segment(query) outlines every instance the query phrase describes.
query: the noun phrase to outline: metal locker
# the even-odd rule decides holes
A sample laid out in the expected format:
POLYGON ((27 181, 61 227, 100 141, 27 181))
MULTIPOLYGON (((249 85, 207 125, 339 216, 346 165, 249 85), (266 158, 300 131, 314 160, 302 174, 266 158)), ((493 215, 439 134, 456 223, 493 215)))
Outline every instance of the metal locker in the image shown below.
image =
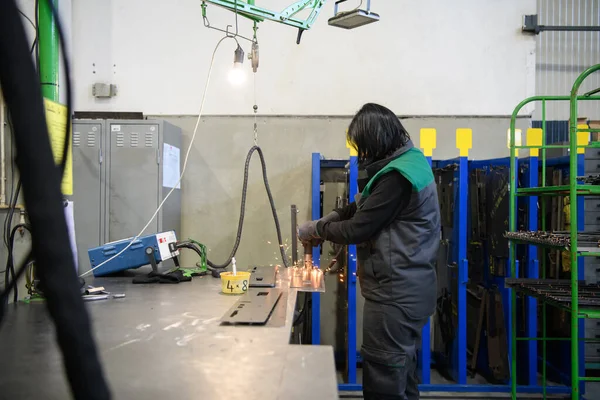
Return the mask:
MULTIPOLYGON (((106 163, 107 179, 105 223, 105 241, 109 242, 135 236, 146 224, 172 187, 174 170, 172 158, 165 160, 165 151, 171 151, 167 156, 172 155, 173 148, 178 152, 176 171, 181 172, 181 129, 162 120, 109 120, 106 124, 108 140, 106 144, 107 152, 106 163)), ((181 189, 176 188, 157 215, 156 219, 149 225, 143 234, 172 230, 179 234, 181 221, 181 189)))
POLYGON ((74 211, 75 231, 78 256, 79 274, 88 271, 90 266, 87 250, 92 247, 96 247, 103 243, 105 175, 103 158, 105 135, 105 122, 101 120, 74 120, 72 133, 73 151, 73 183, 74 187, 72 199, 74 203, 74 211))

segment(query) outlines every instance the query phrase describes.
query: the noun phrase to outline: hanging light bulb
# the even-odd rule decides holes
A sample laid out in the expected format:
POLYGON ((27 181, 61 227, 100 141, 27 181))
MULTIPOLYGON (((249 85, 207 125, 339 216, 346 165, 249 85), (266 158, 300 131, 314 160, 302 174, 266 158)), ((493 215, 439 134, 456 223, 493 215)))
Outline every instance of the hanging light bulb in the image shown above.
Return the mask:
POLYGON ((243 69, 244 53, 243 49, 238 45, 234 53, 234 62, 233 67, 229 74, 229 79, 231 84, 235 85, 239 85, 243 83, 246 79, 245 72, 243 69))

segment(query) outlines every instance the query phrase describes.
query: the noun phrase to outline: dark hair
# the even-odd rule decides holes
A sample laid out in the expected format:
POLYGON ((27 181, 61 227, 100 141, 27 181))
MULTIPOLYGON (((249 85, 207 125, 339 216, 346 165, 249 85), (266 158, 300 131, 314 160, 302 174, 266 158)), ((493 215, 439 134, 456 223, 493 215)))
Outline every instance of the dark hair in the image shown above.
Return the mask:
POLYGON ((403 126, 398 118, 392 111, 385 107, 374 103, 366 103, 355 115, 350 124, 348 132, 348 139, 350 143, 356 150, 358 154, 358 158, 361 163, 367 161, 371 162, 378 161, 387 157, 403 146, 410 140, 410 136, 403 126))

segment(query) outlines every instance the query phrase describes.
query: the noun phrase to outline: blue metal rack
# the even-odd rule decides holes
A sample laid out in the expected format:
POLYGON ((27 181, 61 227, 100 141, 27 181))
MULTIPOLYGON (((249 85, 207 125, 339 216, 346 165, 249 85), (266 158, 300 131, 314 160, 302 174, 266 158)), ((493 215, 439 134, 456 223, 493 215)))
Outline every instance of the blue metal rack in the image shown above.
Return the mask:
MULTIPOLYGON (((422 384, 418 387, 422 392, 489 393, 510 393, 510 385, 474 384, 467 384, 467 300, 468 262, 467 258, 469 170, 486 166, 509 166, 510 158, 504 158, 481 161, 469 161, 467 157, 459 157, 451 160, 433 161, 428 157, 430 164, 438 168, 453 164, 459 165, 455 174, 456 192, 454 233, 457 238, 453 252, 453 257, 458 266, 457 274, 458 290, 458 323, 452 363, 452 374, 457 384, 431 384, 430 323, 427 323, 422 332, 422 349, 419 354, 422 384)), ((360 358, 357 349, 357 302, 356 247, 350 245, 348 253, 348 333, 348 381, 338 385, 339 391, 362 391, 362 386, 357 379, 357 363, 360 358)), ((328 168, 346 168, 349 164, 349 200, 353 201, 358 189, 357 181, 358 169, 356 156, 341 160, 330 160, 322 159, 320 153, 312 153, 312 219, 320 219, 320 192, 321 170, 328 168)), ((320 344, 320 293, 312 293, 312 343, 316 345, 320 344)), ((527 373, 527 385, 518 387, 518 393, 542 393, 542 387, 537 385, 537 362, 529 362, 527 373)), ((537 157, 519 159, 520 166, 526 166, 530 169, 526 178, 530 186, 537 185, 537 157)), ((537 328, 537 304, 529 301, 526 306, 527 332, 534 332, 537 328)), ((529 251, 526 270, 529 277, 536 277, 538 260, 536 251, 529 251)), ((529 213, 528 225, 531 230, 537 229, 537 201, 529 198, 527 206, 534 211, 529 213)), ((504 288, 503 279, 498 278, 495 282, 502 292, 505 314, 509 316, 508 291, 504 288)), ((546 388, 546 394, 570 394, 570 388, 565 386, 551 386, 546 388)), ((537 360, 537 348, 535 342, 527 343, 529 360, 537 360)), ((560 165, 568 162, 568 156, 548 160, 547 166, 560 165)), ((320 248, 314 248, 313 253, 313 263, 320 266, 320 248)), ((510 318, 506 318, 507 332, 510 332, 510 318)), ((583 213, 580 213, 579 223, 583 223, 583 213)), ((583 169, 583 158, 581 157, 579 168, 583 169)))

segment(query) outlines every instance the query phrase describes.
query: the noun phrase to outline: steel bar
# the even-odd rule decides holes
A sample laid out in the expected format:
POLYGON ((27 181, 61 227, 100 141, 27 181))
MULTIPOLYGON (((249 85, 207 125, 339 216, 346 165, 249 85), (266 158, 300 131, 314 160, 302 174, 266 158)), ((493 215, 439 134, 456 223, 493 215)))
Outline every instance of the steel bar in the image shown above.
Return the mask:
MULTIPOLYGON (((572 293, 572 283, 570 280, 526 279, 506 279, 505 284, 514 289, 525 294, 556 303, 565 307, 571 307, 573 302, 572 293)), ((587 308, 600 308, 600 285, 596 284, 586 284, 583 282, 578 282, 579 288, 576 298, 578 304, 587 308)))
MULTIPOLYGON (((570 232, 562 231, 546 232, 548 231, 518 231, 516 232, 506 232, 505 237, 510 240, 527 242, 545 246, 561 248, 570 251, 572 240, 570 232)), ((576 236, 581 248, 600 248, 600 232, 579 232, 576 236)))
POLYGON ((577 179, 578 181, 584 184, 591 185, 600 185, 600 174, 594 174, 590 175, 584 176, 579 177, 578 175, 577 179))

